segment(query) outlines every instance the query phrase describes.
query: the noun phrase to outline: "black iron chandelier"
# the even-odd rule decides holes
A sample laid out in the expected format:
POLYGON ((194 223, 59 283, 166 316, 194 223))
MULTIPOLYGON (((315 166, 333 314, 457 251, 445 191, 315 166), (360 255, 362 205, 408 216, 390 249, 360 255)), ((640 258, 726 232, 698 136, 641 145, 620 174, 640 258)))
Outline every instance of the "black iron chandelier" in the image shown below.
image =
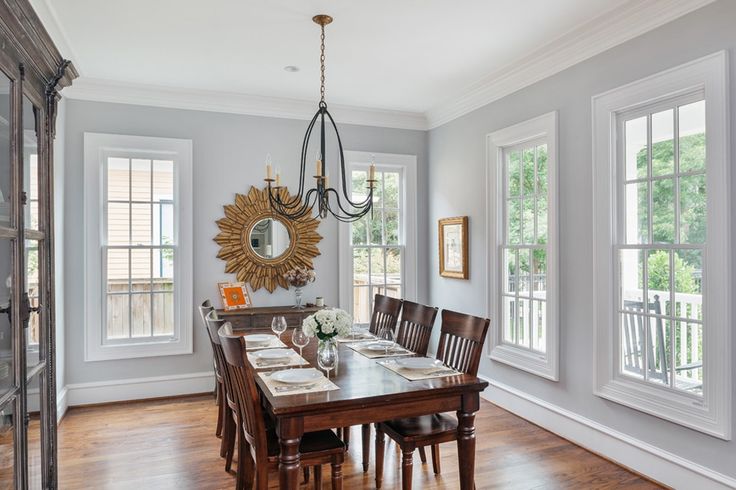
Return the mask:
POLYGON ((291 197, 281 184, 279 174, 274 179, 270 161, 267 162, 265 180, 268 190, 270 204, 273 212, 287 219, 298 219, 312 213, 316 205, 319 218, 325 218, 330 214, 340 221, 351 222, 358 220, 372 210, 373 198, 373 190, 376 182, 375 175, 375 165, 371 163, 366 183, 367 195, 364 200, 355 202, 351 199, 352 179, 347 175, 343 147, 335 121, 329 112, 325 100, 325 27, 334 20, 328 15, 318 15, 311 19, 321 27, 320 67, 321 71, 320 90, 320 100, 317 111, 308 126, 302 145, 300 165, 299 191, 291 197), (337 183, 339 190, 329 186, 329 181, 326 171, 326 132, 330 126, 333 129, 338 143, 340 167, 340 178, 337 183), (305 191, 306 167, 312 131, 318 122, 320 131, 319 144, 320 149, 316 159, 315 187, 305 191))

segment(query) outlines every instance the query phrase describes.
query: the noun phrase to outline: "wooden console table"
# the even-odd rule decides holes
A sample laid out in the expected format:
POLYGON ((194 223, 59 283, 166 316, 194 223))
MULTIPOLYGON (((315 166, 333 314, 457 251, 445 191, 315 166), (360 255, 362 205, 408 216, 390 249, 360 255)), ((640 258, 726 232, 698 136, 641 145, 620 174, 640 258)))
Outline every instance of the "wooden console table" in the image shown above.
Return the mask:
POLYGON ((234 329, 263 330, 270 330, 272 320, 274 316, 284 316, 289 327, 300 326, 304 319, 322 308, 313 306, 300 309, 296 309, 289 306, 269 306, 267 307, 253 307, 241 310, 233 311, 217 310, 218 315, 231 323, 234 329))

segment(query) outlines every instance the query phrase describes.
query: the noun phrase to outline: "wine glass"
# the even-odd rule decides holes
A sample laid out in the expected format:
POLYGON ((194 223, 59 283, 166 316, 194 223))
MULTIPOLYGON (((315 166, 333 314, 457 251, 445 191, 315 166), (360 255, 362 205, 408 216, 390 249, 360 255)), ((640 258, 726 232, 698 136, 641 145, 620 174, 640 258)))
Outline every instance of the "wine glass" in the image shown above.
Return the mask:
POLYGON ((395 337, 393 329, 389 327, 386 327, 381 331, 380 336, 381 340, 385 342, 384 343, 385 355, 388 356, 390 349, 393 349, 395 341, 395 337))
POLYGON ((279 340, 281 340, 281 334, 287 330, 287 324, 286 319, 282 316, 275 316, 272 320, 271 328, 274 333, 278 336, 279 340))
POLYGON ((299 348, 299 353, 302 357, 302 351, 305 346, 309 344, 310 338, 304 331, 301 327, 298 327, 293 330, 292 337, 292 343, 299 348))
POLYGON ((319 367, 327 372, 327 378, 329 379, 331 370, 336 368, 338 363, 338 348, 336 343, 332 341, 320 342, 317 358, 319 367))

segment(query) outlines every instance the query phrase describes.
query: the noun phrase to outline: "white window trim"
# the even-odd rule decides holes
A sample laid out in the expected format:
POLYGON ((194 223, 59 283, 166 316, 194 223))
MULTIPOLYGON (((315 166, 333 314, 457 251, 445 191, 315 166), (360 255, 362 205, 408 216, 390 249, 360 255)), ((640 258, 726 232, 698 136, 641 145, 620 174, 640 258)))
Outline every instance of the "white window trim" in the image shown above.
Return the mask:
POLYGON ((85 241, 85 361, 98 361, 171 355, 189 354, 193 352, 192 312, 193 296, 192 213, 192 140, 93 133, 84 133, 84 197, 85 219, 84 225, 85 241), (103 285, 102 242, 104 234, 102 223, 104 204, 101 197, 104 175, 102 169, 106 156, 116 152, 151 156, 175 160, 175 218, 177 238, 177 260, 174 271, 176 284, 174 304, 179 306, 174 311, 175 336, 173 340, 117 343, 104 343, 102 328, 103 303, 103 285))
MULTIPOLYGON (((405 237, 405 250, 402 275, 403 287, 403 298, 412 301, 417 301, 417 172, 417 159, 415 155, 381 153, 355 151, 345 151, 346 171, 350 174, 355 165, 368 166, 374 159, 377 166, 401 168, 404 174, 404 183, 402 205, 404 213, 407 218, 402 226, 405 237)), ((338 235, 338 250, 339 272, 338 305, 352 315, 353 299, 352 282, 353 278, 352 255, 350 231, 350 223, 339 222, 338 235)))
POLYGON ((504 220, 503 165, 502 153, 504 149, 529 141, 545 138, 548 149, 548 222, 547 285, 547 329, 545 353, 536 352, 503 342, 503 328, 492 329, 489 356, 492 360, 504 363, 547 379, 559 381, 559 273, 558 220, 558 141, 557 136, 558 114, 554 111, 487 135, 487 167, 486 171, 487 185, 486 199, 487 215, 488 270, 487 275, 488 309, 490 318, 501 318, 500 298, 503 275, 501 253, 504 220))
POLYGON ((730 158, 728 76, 727 52, 721 51, 599 95, 592 97, 593 132, 594 248, 595 393, 599 396, 699 431, 727 440, 731 439, 731 362, 732 355, 731 328, 731 273, 730 158), (616 241, 616 197, 617 173, 616 114, 642 105, 651 105, 661 100, 686 94, 696 90, 704 90, 706 109, 706 153, 708 157, 706 179, 708 216, 707 221, 708 236, 705 251, 706 261, 704 275, 704 316, 708 318, 707 329, 703 344, 704 372, 703 398, 628 378, 616 372, 618 351, 615 279, 613 248, 616 241))

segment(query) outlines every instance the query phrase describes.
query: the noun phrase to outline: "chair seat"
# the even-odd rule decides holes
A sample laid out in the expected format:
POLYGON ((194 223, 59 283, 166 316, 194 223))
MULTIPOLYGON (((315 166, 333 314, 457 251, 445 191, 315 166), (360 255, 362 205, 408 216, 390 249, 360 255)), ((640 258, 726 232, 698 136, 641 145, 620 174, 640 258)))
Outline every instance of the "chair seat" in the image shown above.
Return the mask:
MULTIPOLYGON (((345 451, 345 444, 335 433, 330 430, 324 430, 322 431, 310 432, 303 434, 299 447, 299 451, 303 457, 307 457, 313 454, 326 455, 330 454, 341 453, 345 451)), ((280 453, 280 446, 278 436, 274 429, 267 429, 267 437, 268 455, 269 459, 277 459, 280 453)))
POLYGON ((381 424, 387 433, 391 436, 395 434, 405 439, 412 439, 435 436, 446 433, 456 433, 458 424, 455 418, 445 414, 437 414, 386 421, 381 424))

